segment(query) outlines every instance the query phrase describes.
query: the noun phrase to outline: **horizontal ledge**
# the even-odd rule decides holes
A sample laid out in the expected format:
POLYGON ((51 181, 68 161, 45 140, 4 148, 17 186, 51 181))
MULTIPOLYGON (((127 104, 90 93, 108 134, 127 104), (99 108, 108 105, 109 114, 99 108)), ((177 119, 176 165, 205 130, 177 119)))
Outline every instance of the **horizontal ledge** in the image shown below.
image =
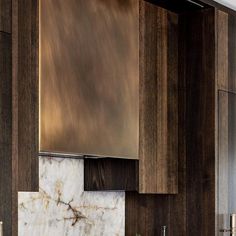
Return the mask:
POLYGON ((96 155, 84 154, 70 153, 56 152, 44 151, 40 151, 39 154, 39 156, 53 157, 58 158, 68 158, 85 159, 113 159, 130 160, 137 160, 138 162, 138 159, 134 158, 123 157, 113 156, 106 156, 96 155))

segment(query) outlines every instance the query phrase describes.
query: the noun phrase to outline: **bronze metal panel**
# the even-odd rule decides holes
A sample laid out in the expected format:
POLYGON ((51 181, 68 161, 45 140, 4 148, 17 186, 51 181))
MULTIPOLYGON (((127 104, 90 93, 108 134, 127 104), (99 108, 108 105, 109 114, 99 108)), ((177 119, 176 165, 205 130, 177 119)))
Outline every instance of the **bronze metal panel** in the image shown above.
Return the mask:
POLYGON ((87 154, 99 156, 138 158, 139 92, 139 51, 139 0, 66 0, 41 0, 40 13, 40 129, 40 151, 87 154))

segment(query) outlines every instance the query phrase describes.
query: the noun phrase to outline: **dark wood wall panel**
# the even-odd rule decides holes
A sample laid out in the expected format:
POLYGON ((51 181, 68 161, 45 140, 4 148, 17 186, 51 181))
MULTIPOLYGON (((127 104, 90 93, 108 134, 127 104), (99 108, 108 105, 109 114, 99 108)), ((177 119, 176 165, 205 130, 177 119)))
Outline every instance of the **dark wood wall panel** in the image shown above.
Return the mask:
POLYGON ((11 65, 11 34, 1 33, 0 34, 0 99, 0 162, 0 221, 3 221, 4 225, 4 235, 16 235, 17 225, 17 221, 15 222, 13 221, 17 220, 17 215, 13 215, 17 210, 17 192, 15 188, 16 185, 17 171, 14 167, 17 161, 12 152, 12 88, 11 65))
POLYGON ((37 5, 37 1, 32 1, 32 5, 29 1, 3 1, 0 1, 0 101, 0 165, 1 169, 0 174, 0 221, 3 221, 3 234, 8 236, 12 235, 16 236, 18 233, 18 197, 17 190, 30 191, 38 191, 38 94, 38 80, 37 76, 38 60, 38 36, 37 31, 38 27, 37 14, 38 10, 37 5))
POLYGON ((235 202, 236 194, 235 182, 236 178, 236 160, 235 156, 236 150, 236 132, 235 128, 236 118, 236 94, 234 93, 223 91, 219 91, 218 94, 219 109, 218 113, 219 117, 219 135, 218 142, 219 140, 218 153, 218 163, 217 167, 218 179, 218 192, 217 216, 218 224, 217 228, 218 232, 218 235, 221 235, 219 231, 222 229, 230 229, 230 214, 236 212, 236 206, 235 202))
POLYGON ((236 16, 220 11, 216 11, 216 17, 217 21, 216 25, 217 29, 217 80, 218 84, 217 88, 223 90, 227 91, 236 92, 236 69, 235 65, 236 55, 236 16))
POLYGON ((185 27, 185 49, 186 62, 184 75, 186 78, 186 164, 187 208, 187 235, 214 235, 215 217, 215 98, 215 21, 215 13, 214 9, 209 9, 185 15, 183 19, 185 27))
POLYGON ((18 187, 19 191, 38 191, 38 139, 39 135, 38 133, 39 125, 38 98, 39 94, 38 87, 38 56, 39 56, 38 52, 39 48, 38 44, 39 40, 38 27, 39 29, 38 14, 38 0, 23 0, 18 3, 18 8, 17 12, 19 16, 14 19, 19 23, 13 25, 18 28, 13 30, 18 34, 13 36, 18 38, 12 42, 15 44, 13 46, 17 51, 18 58, 14 59, 14 63, 17 63, 17 86, 15 87, 18 101, 17 107, 18 129, 18 168, 19 172, 18 187))
POLYGON ((11 31, 11 1, 9 0, 0 0, 0 31, 5 32, 6 32, 10 33, 11 31))
POLYGON ((236 69, 235 65, 236 57, 236 16, 230 15, 228 15, 228 26, 227 25, 224 27, 228 27, 228 31, 228 35, 225 36, 226 39, 228 39, 228 60, 225 61, 228 61, 228 90, 235 91, 236 91, 236 69))
POLYGON ((199 11, 179 15, 178 25, 179 29, 179 51, 178 56, 179 60, 178 75, 179 73, 178 94, 178 125, 179 129, 178 150, 178 195, 144 195, 136 193, 126 193, 126 235, 131 236, 136 234, 152 236, 157 236, 161 235, 161 225, 167 225, 167 236, 184 236, 182 235, 204 236, 214 235, 215 227, 215 119, 215 53, 215 34, 214 25, 215 13, 213 8, 199 11))
POLYGON ((138 160, 121 159, 107 158, 91 159, 85 158, 84 161, 84 187, 85 191, 99 191, 112 190, 134 191, 138 189, 138 160))
POLYGON ((217 61, 216 59, 217 66, 216 70, 217 82, 217 87, 218 89, 227 90, 229 89, 228 81, 229 81, 229 60, 228 36, 229 32, 228 21, 228 14, 224 12, 220 11, 216 11, 216 28, 217 32, 216 33, 217 37, 216 40, 216 44, 217 48, 216 49, 216 53, 217 61))
MULTIPOLYGON (((168 195, 155 195, 139 194, 135 192, 126 192, 126 200, 125 215, 126 219, 125 230, 125 235, 128 236, 140 235, 143 236, 162 236, 162 226, 167 226, 169 231, 170 227, 169 215, 170 211, 169 204, 169 199, 168 195)), ((176 234, 177 236, 182 234, 176 234)), ((171 234, 166 234, 169 235, 171 234)))
POLYGON ((155 5, 141 0, 140 7, 140 100, 140 116, 139 155, 139 192, 144 193, 178 193, 178 172, 177 174, 178 159, 177 155, 178 149, 178 54, 178 19, 177 15, 155 5))
POLYGON ((235 67, 236 53, 236 16, 233 14, 229 14, 218 10, 216 14, 217 26, 217 59, 218 63, 217 72, 217 79, 218 85, 216 89, 218 97, 218 109, 217 114, 219 131, 218 129, 218 148, 217 171, 218 178, 217 193, 217 207, 216 211, 217 217, 217 227, 218 235, 222 235, 219 232, 220 229, 228 229, 230 225, 229 220, 229 214, 234 213, 236 209, 234 204, 235 194, 235 155, 235 110, 236 94, 235 96, 236 88, 236 71, 235 67))

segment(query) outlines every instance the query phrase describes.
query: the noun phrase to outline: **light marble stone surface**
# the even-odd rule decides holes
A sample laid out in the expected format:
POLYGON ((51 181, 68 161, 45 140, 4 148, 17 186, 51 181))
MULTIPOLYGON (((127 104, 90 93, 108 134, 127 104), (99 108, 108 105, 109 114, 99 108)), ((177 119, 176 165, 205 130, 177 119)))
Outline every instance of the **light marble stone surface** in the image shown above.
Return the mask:
POLYGON ((19 236, 124 236, 125 206, 125 192, 83 192, 84 175, 83 170, 84 165, 83 160, 73 159, 61 159, 57 158, 39 157, 40 187, 40 193, 32 193, 20 192, 18 196, 19 206, 19 236))

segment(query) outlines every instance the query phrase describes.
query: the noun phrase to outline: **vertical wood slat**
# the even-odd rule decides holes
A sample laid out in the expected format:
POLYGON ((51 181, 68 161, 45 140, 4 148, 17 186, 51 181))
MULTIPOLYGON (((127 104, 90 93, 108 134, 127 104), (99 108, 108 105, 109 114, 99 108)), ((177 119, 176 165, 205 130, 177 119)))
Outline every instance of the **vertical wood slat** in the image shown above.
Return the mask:
POLYGON ((0 0, 0 31, 3 32, 11 33, 11 1, 9 0, 0 0))
POLYGON ((216 67, 217 85, 218 89, 227 90, 228 90, 228 86, 229 66, 229 57, 228 36, 229 31, 228 24, 228 14, 220 11, 216 11, 216 27, 217 33, 216 31, 217 36, 216 40, 217 44, 216 54, 217 58, 217 69, 216 67))
POLYGON ((218 101, 218 111, 217 115, 219 128, 218 133, 218 153, 217 166, 216 170, 218 175, 217 188, 217 206, 216 210, 217 220, 217 225, 216 227, 217 231, 223 228, 229 228, 229 214, 235 211, 234 203, 235 196, 233 188, 235 184, 233 180, 235 177, 235 162, 234 158, 235 148, 235 108, 236 76, 235 62, 236 56, 235 44, 236 36, 236 16, 228 13, 217 10, 216 12, 217 26, 217 51, 216 49, 217 57, 217 79, 218 85, 216 91, 219 98, 218 101))
POLYGON ((179 104, 178 124, 179 128, 178 171, 178 194, 174 195, 145 195, 134 193, 126 193, 126 235, 131 236, 136 234, 154 236, 161 236, 161 225, 167 225, 167 236, 199 235, 206 236, 215 234, 215 144, 215 73, 215 45, 214 8, 193 13, 185 14, 179 16, 179 74, 180 79, 178 84, 179 92, 178 100, 179 104))
POLYGON ((17 29, 13 31, 18 35, 13 35, 13 37, 17 37, 17 40, 13 41, 18 57, 13 59, 17 66, 17 81, 16 90, 18 101, 17 107, 18 129, 18 171, 19 169, 18 188, 19 191, 38 191, 38 148, 39 110, 38 106, 39 102, 38 73, 39 40, 38 1, 36 0, 23 0, 18 2, 18 7, 16 20, 18 21, 17 29))
POLYGON ((217 84, 216 91, 216 95, 218 98, 217 102, 216 119, 218 129, 216 133, 216 143, 217 147, 216 150, 217 154, 216 163, 216 204, 216 231, 218 236, 222 234, 218 231, 220 229, 226 228, 224 224, 227 216, 223 214, 227 211, 225 208, 228 209, 228 195, 227 191, 228 187, 227 178, 227 173, 223 172, 228 168, 228 130, 228 99, 223 92, 219 92, 219 90, 223 90, 227 91, 230 90, 228 80, 229 82, 229 42, 228 38, 229 34, 229 27, 228 23, 229 21, 229 17, 227 13, 217 10, 215 14, 216 22, 216 78, 217 84))
POLYGON ((215 85, 216 87, 215 75, 215 12, 213 8, 194 13, 189 13, 185 22, 186 58, 186 69, 185 73, 187 90, 186 91, 186 164, 187 210, 187 235, 202 235, 206 236, 210 235, 214 235, 215 217, 215 129, 216 131, 215 122, 215 85))
POLYGON ((219 91, 218 94, 218 104, 219 125, 218 152, 217 175, 218 173, 217 200, 217 207, 216 211, 217 217, 217 223, 218 235, 220 236, 221 234, 218 229, 223 229, 229 227, 225 223, 229 208, 229 185, 228 180, 229 175, 228 171, 229 167, 229 126, 229 98, 227 92, 219 91))
POLYGON ((3 221, 4 225, 3 230, 4 235, 16 235, 17 222, 13 222, 18 218, 14 214, 17 210, 17 192, 15 188, 15 181, 17 177, 17 170, 14 169, 14 162, 17 161, 12 154, 12 88, 11 65, 11 35, 4 33, 0 33, 0 134, 1 132, 0 139, 0 199, 0 221, 3 221))
POLYGON ((217 57, 217 75, 218 89, 234 92, 236 92, 236 71, 235 67, 236 53, 236 15, 231 15, 221 11, 216 11, 216 15, 217 23, 216 25, 217 29, 217 51, 216 49, 217 57))
MULTIPOLYGON (((161 195, 139 194, 136 192, 126 192, 125 215, 126 219, 125 230, 125 235, 128 236, 140 235, 143 236, 163 236, 161 228, 163 226, 167 226, 168 232, 172 226, 170 226, 169 215, 169 195, 161 195)), ((178 236, 184 236, 181 234, 172 234, 178 236)), ((167 233, 168 236, 171 234, 167 233)))
MULTIPOLYGON (((228 42, 228 90, 236 92, 236 70, 235 66, 236 54, 236 16, 230 15, 228 15, 228 35, 226 35, 227 41, 228 42)), ((226 66, 227 66, 227 65, 225 62, 226 66)), ((226 25, 225 27, 227 27, 226 25)), ((219 50, 220 52, 220 49, 219 50)))
MULTIPOLYGON (((18 229, 17 199, 18 183, 20 183, 20 190, 30 191, 31 190, 36 191, 38 188, 38 151, 37 147, 38 143, 38 133, 37 129, 38 125, 37 102, 38 91, 37 66, 38 49, 37 44, 38 40, 37 29, 38 25, 37 18, 37 2, 34 0, 32 5, 28 6, 28 14, 32 14, 32 18, 36 21, 30 21, 25 15, 19 25, 24 26, 26 21, 31 28, 24 28, 29 33, 22 32, 22 28, 18 31, 18 0, 8 1, 1 0, 0 3, 0 75, 0 115, 0 164, 1 168, 0 175, 0 221, 3 221, 3 225, 4 235, 17 235, 18 229), (27 74, 18 78, 18 65, 27 74), (18 44, 20 49, 20 58, 18 58, 18 44), (18 170, 18 159, 21 165, 18 170), (25 62, 26 56, 30 59, 25 62), (28 46, 28 50, 24 49, 28 46)), ((21 15, 25 14, 25 6, 22 6, 23 2, 21 0, 21 15)))
POLYGON ((13 109, 14 111, 13 93, 12 68, 12 46, 11 17, 12 12, 11 1, 5 0, 0 0, 0 134, 0 165, 1 169, 0 174, 0 221, 3 221, 3 235, 17 235, 18 228, 17 201, 17 181, 18 177, 17 160, 17 156, 14 147, 14 138, 15 140, 14 125, 15 119, 13 109))
POLYGON ((178 16, 145 1, 141 1, 140 6, 140 113, 139 158, 140 162, 139 167, 139 193, 178 193, 178 188, 177 184, 178 180, 177 170, 178 166, 178 91, 178 81, 178 16))

